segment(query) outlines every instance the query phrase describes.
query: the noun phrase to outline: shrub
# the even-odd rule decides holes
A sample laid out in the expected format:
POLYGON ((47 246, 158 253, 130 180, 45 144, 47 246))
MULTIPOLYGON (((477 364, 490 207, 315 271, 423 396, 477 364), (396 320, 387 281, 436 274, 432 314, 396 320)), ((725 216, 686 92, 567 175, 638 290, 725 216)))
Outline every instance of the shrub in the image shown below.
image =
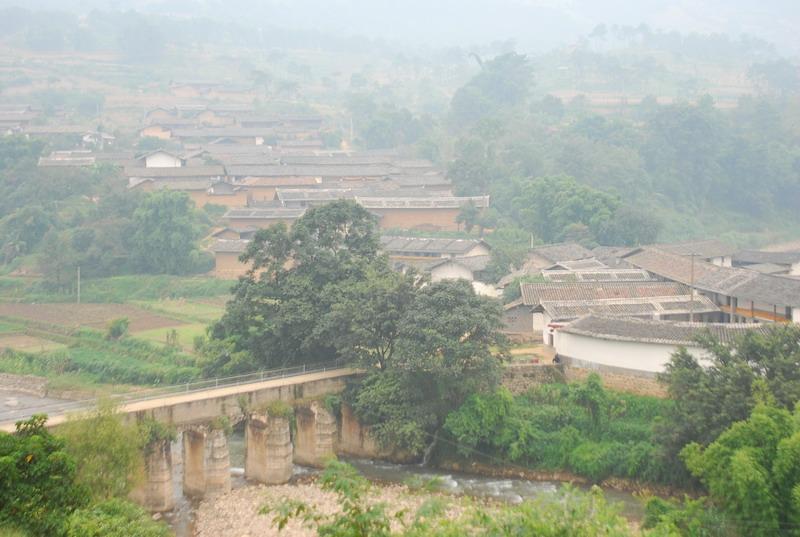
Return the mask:
POLYGON ((129 320, 126 318, 119 318, 111 321, 108 327, 106 337, 110 340, 119 340, 127 334, 129 326, 129 320))

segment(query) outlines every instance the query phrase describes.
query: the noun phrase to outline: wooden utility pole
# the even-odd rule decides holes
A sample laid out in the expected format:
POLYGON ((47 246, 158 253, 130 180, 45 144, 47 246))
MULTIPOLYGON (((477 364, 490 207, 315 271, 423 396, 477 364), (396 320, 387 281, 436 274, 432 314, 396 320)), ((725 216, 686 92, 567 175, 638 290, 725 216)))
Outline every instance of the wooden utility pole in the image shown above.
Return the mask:
POLYGON ((79 265, 77 268, 77 304, 81 304, 81 270, 79 265))
POLYGON ((696 253, 691 253, 691 258, 690 281, 690 295, 689 310, 690 322, 694 322, 694 281, 695 277, 694 275, 695 257, 696 253))

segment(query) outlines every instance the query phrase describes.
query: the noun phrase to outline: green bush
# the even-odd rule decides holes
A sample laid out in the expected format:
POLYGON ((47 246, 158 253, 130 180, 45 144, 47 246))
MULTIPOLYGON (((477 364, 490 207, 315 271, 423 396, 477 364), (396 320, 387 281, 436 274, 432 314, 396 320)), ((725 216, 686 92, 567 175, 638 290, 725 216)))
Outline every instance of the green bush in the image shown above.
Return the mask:
POLYGON ((111 321, 108 327, 107 334, 107 339, 112 340, 119 340, 127 334, 129 326, 129 320, 126 318, 119 318, 111 321))
POLYGON ((173 534, 165 524, 153 521, 149 514, 141 508, 127 501, 119 499, 112 499, 75 512, 69 517, 68 524, 67 537, 168 537, 173 534))
POLYGON ((661 483, 674 483, 676 475, 664 466, 661 447, 653 442, 653 426, 671 403, 656 398, 621 394, 604 389, 596 376, 592 376, 581 384, 542 384, 515 398, 505 388, 488 395, 472 395, 460 409, 448 415, 444 428, 451 442, 455 443, 458 455, 469 458, 484 458, 491 463, 500 460, 537 469, 558 470, 566 469, 596 482, 612 476, 661 483))

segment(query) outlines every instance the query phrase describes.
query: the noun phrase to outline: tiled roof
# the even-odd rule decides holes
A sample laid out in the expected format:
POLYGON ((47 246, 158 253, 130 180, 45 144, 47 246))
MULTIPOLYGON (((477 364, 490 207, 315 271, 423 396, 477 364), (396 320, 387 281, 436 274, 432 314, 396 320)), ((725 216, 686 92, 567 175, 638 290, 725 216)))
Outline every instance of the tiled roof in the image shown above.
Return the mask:
POLYGON ((655 280, 647 271, 639 269, 605 269, 601 270, 583 270, 579 271, 559 270, 543 270, 541 275, 549 281, 569 282, 587 282, 642 281, 653 281, 655 280))
POLYGON ((648 247, 636 251, 625 258, 632 264, 667 279, 689 285, 692 280, 692 272, 694 272, 694 286, 699 289, 745 300, 785 306, 800 307, 800 280, 764 274, 755 271, 738 268, 721 267, 699 260, 694 259, 694 268, 691 258, 648 247))
POLYGON ((800 263, 800 251, 779 252, 775 252, 752 250, 745 250, 734 253, 733 260, 735 263, 748 264, 764 264, 787 265, 791 265, 795 263, 800 263))
POLYGON ((230 219, 275 219, 298 218, 302 216, 307 209, 304 208, 270 207, 268 208, 250 208, 232 209, 227 212, 223 218, 230 219))
POLYGON ((309 177, 246 177, 237 182, 239 184, 249 186, 258 186, 273 187, 298 185, 303 186, 307 186, 320 184, 319 178, 309 177))
POLYGON ((588 258, 592 255, 590 251, 579 244, 575 243, 556 243, 537 247, 530 250, 530 254, 538 256, 548 260, 552 263, 588 258))
POLYGON ((589 300, 662 296, 684 295, 689 294, 689 290, 685 285, 671 282, 591 282, 557 283, 524 283, 520 284, 523 301, 525 305, 534 306, 539 304, 543 301, 566 300, 589 300))
POLYGON ((431 270, 437 267, 450 263, 457 264, 462 266, 473 272, 485 270, 491 260, 491 256, 487 255, 483 255, 479 256, 456 257, 452 258, 442 258, 429 264, 426 270, 431 270))
POLYGON ((768 274, 786 274, 789 269, 786 265, 782 265, 771 263, 754 263, 752 264, 747 264, 745 269, 768 274))
POLYGON ((434 196, 426 198, 412 197, 369 197, 357 196, 356 201, 362 206, 369 209, 393 208, 400 209, 453 208, 459 208, 471 203, 480 208, 489 207, 489 196, 465 197, 447 197, 443 196, 439 197, 434 196))
POLYGON ((708 298, 702 295, 695 295, 694 300, 690 300, 690 295, 633 298, 594 300, 562 301, 544 301, 533 309, 546 312, 552 321, 567 321, 588 315, 621 317, 652 317, 665 314, 672 315, 695 313, 694 314, 720 312, 719 308, 708 298))
POLYGON ((409 237, 381 236, 380 243, 382 250, 390 254, 413 254, 421 252, 434 253, 438 255, 462 255, 470 251, 477 246, 482 244, 486 246, 485 242, 475 239, 424 238, 409 237))
POLYGON ((338 177, 381 177, 397 173, 395 169, 384 166, 310 166, 262 165, 250 166, 244 165, 232 165, 227 168, 232 176, 256 176, 261 177, 284 176, 338 177))
POLYGON ((125 168, 124 173, 128 177, 151 178, 170 178, 203 177, 217 177, 226 175, 223 166, 182 166, 184 167, 166 168, 157 168, 129 167, 125 168))
POLYGON ((544 270, 559 270, 576 271, 608 268, 605 264, 593 257, 589 258, 572 260, 565 260, 558 262, 544 270))
POLYGON ((668 252, 685 256, 690 256, 694 254, 701 258, 708 259, 718 257, 729 256, 734 253, 735 249, 728 245, 716 239, 703 240, 674 243, 653 244, 652 247, 668 252))
POLYGON ((722 343, 729 344, 747 333, 768 334, 775 325, 758 323, 699 323, 677 322, 646 320, 627 317, 605 317, 589 315, 576 320, 559 329, 559 332, 588 336, 608 340, 641 342, 688 346, 695 345, 695 338, 704 334, 710 334, 722 343))

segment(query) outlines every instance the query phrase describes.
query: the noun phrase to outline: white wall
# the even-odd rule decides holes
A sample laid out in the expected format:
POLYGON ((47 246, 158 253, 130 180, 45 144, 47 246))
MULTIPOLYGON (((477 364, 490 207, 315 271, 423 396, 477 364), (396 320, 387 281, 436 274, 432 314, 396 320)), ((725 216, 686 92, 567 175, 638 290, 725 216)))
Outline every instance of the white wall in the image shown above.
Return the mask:
POLYGON ((174 168, 181 167, 182 165, 181 159, 163 152, 157 152, 151 155, 150 155, 145 158, 145 166, 148 168, 174 168))
POLYGON ((789 273, 789 275, 796 276, 800 276, 800 262, 791 265, 789 273))
POLYGON ((532 326, 534 332, 541 332, 546 329, 546 324, 544 320, 544 313, 533 313, 533 328, 532 326))
POLYGON ((437 282, 446 279, 464 279, 468 281, 473 281, 473 275, 471 271, 465 267, 455 263, 448 262, 434 268, 431 272, 431 282, 437 282))
POLYGON ((481 244, 477 244, 470 250, 463 255, 463 257, 490 255, 490 251, 485 245, 481 244))
MULTIPOLYGON (((555 337, 555 347, 556 353, 562 356, 600 365, 605 366, 644 371, 653 373, 662 372, 671 355, 677 350, 677 346, 673 345, 650 343, 609 340, 557 331, 555 337)), ((704 351, 692 346, 689 350, 697 358, 702 358, 704 351)))
POLYGON ((794 307, 796 308, 792 308, 792 318, 793 322, 800 324, 800 307, 794 307))

